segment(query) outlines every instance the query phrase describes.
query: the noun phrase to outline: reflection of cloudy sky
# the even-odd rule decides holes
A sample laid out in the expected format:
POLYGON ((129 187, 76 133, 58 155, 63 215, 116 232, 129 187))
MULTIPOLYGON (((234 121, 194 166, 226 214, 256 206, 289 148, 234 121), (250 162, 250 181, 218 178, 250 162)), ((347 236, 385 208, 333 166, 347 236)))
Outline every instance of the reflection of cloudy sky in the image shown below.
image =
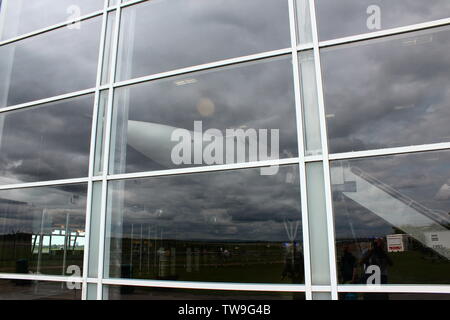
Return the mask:
MULTIPOLYGON (((131 225, 134 224, 135 232, 143 225, 145 236, 150 228, 152 237, 154 231, 163 232, 164 239, 196 240, 203 239, 221 241, 232 240, 265 241, 289 241, 284 225, 284 221, 301 221, 301 209, 298 177, 291 183, 287 177, 292 174, 298 176, 298 166, 283 166, 276 176, 261 176, 258 168, 218 173, 187 175, 172 177, 151 178, 124 182, 114 182, 109 194, 112 211, 113 236, 121 237, 119 224, 124 223, 123 237, 130 237, 131 225), (120 208, 123 203, 124 216, 122 221, 120 208)), ((301 223, 296 237, 301 240, 301 223)))
POLYGON ((95 86, 99 44, 100 40, 101 18, 97 17, 82 22, 80 30, 74 29, 70 30, 65 27, 0 47, 0 107, 18 104, 80 90, 87 89, 95 86))
POLYGON ((169 0, 167 1, 150 1, 124 9, 122 34, 126 36, 126 40, 121 41, 122 50, 127 50, 132 46, 132 53, 123 52, 119 57, 119 61, 122 66, 120 73, 120 79, 135 77, 223 59, 241 56, 266 51, 284 48, 290 46, 289 33, 288 0, 169 0))
POLYGON ((450 35, 447 28, 440 28, 429 31, 405 35, 388 40, 379 40, 324 50, 322 56, 326 110, 328 115, 328 123, 331 152, 338 152, 431 143, 449 141, 450 131, 448 124, 450 119, 450 91, 448 86, 450 70, 450 58, 448 54, 448 46, 450 35))
MULTIPOLYGON (((280 134, 280 157, 297 156, 296 124, 291 61, 290 56, 278 58, 238 65, 205 72, 193 73, 188 75, 140 84, 129 88, 119 89, 115 107, 121 118, 126 117, 127 107, 129 105, 128 119, 162 124, 184 129, 193 130, 194 121, 202 121, 204 130, 211 128, 217 128, 225 134, 225 130, 232 128, 278 129, 280 134), (198 108, 200 101, 206 99, 213 104, 213 113, 202 115, 198 108), (176 85, 179 81, 196 79, 194 83, 182 85, 176 85), (125 100, 129 96, 129 103, 125 100)), ((161 169, 147 159, 128 146, 127 151, 127 172, 161 169)), ((121 155, 117 151, 116 158, 121 155)))
POLYGON ((14 183, 63 179, 87 176, 88 170, 93 103, 93 94, 62 101, 0 114, 0 124, 4 123, 0 141, 0 183, 14 183))
POLYGON ((54 187, 46 187, 0 191, 0 234, 23 233, 39 232, 43 213, 45 210, 44 229, 47 232, 53 228, 58 228, 66 224, 66 214, 70 214, 69 221, 69 226, 74 230, 84 230, 85 220, 87 185, 82 184, 78 185, 73 185, 54 187))
MULTIPOLYGON (((430 152, 407 155, 389 156, 370 159, 365 159, 346 161, 336 161, 332 167, 336 168, 343 166, 357 167, 378 180, 428 208, 437 211, 442 215, 448 217, 450 210, 450 192, 440 192, 443 186, 449 183, 450 173, 448 163, 449 151, 430 152)), ((337 238, 344 238, 351 237, 351 223, 354 228, 358 237, 382 236, 393 233, 391 225, 367 209, 345 197, 338 197, 335 191, 334 196, 334 209, 337 238)), ((404 221, 406 226, 409 221, 404 221)))
POLYGON ((375 30, 368 30, 366 21, 369 16, 366 12, 367 8, 371 5, 376 5, 380 7, 381 11, 381 28, 386 29, 435 20, 450 17, 450 2, 447 0, 428 0, 424 1, 412 0, 320 0, 316 2, 316 7, 318 18, 320 39, 325 40, 352 35, 370 32, 375 30))
POLYGON ((73 12, 68 12, 68 8, 75 5, 80 9, 80 14, 85 15, 103 8, 104 0, 43 0, 36 1, 24 0, 16 0, 8 1, 3 1, 3 6, 0 10, 6 10, 6 21, 1 39, 7 39, 30 32, 68 20, 72 17, 73 12), (8 7, 5 7, 6 2, 8 2, 8 7))

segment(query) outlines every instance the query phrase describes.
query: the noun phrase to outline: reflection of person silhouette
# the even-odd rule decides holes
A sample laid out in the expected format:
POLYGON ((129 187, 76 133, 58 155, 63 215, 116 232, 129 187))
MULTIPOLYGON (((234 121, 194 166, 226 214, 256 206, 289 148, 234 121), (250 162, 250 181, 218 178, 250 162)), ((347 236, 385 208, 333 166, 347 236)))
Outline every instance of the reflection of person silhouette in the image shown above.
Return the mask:
MULTIPOLYGON (((368 271, 369 266, 378 266, 380 273, 380 278, 374 280, 377 282, 376 284, 388 284, 388 267, 394 265, 390 257, 389 257, 385 248, 384 238, 378 238, 373 241, 370 249, 364 253, 361 259, 360 264, 364 265, 364 270, 365 274, 363 277, 365 284, 368 284, 368 279, 373 273, 373 271, 368 271)), ((369 295, 364 295, 365 300, 373 299, 380 300, 387 300, 389 295, 382 293, 372 293, 369 295)), ((375 284, 371 280, 371 284, 375 284)))
POLYGON ((292 280, 292 283, 302 283, 304 276, 304 262, 302 253, 297 247, 297 242, 294 241, 291 246, 291 250, 286 254, 285 263, 282 273, 282 281, 287 277, 292 280))
POLYGON ((228 254, 228 250, 225 249, 225 251, 221 246, 218 250, 217 254, 219 262, 219 266, 223 267, 225 264, 227 256, 228 258, 227 252, 228 254))
POLYGON ((347 244, 344 248, 344 252, 341 258, 339 265, 343 283, 352 283, 355 281, 357 260, 355 256, 350 252, 350 248, 347 244))
POLYGON ((391 259, 388 255, 386 251, 383 238, 378 238, 373 241, 370 249, 364 253, 362 257, 360 262, 364 267, 365 273, 369 266, 378 266, 380 270, 381 276, 379 280, 382 285, 388 283, 388 268, 394 264, 391 259))
MULTIPOLYGON (((342 279, 342 283, 347 284, 351 284, 356 282, 356 278, 357 272, 356 274, 357 261, 356 257, 351 253, 349 245, 344 245, 344 252, 339 262, 339 266, 340 272, 342 279)), ((354 300, 357 296, 353 293, 340 293, 340 300, 354 300)))

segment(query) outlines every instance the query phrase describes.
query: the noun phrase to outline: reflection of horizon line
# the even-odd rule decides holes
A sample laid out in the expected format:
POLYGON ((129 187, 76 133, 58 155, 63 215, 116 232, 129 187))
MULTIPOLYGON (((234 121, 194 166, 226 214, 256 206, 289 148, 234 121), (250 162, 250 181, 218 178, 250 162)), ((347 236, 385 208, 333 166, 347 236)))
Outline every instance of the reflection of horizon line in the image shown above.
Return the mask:
POLYGON ((204 242, 209 244, 222 243, 266 243, 270 242, 275 243, 280 243, 293 242, 302 243, 302 240, 299 239, 291 241, 292 240, 238 240, 240 239, 234 240, 226 240, 226 239, 218 241, 219 240, 203 239, 191 239, 187 240, 175 239, 171 239, 149 238, 142 239, 136 238, 119 238, 111 237, 108 239, 119 239, 123 241, 124 240, 132 240, 136 242, 143 240, 143 241, 147 240, 158 241, 165 241, 188 242, 204 242))

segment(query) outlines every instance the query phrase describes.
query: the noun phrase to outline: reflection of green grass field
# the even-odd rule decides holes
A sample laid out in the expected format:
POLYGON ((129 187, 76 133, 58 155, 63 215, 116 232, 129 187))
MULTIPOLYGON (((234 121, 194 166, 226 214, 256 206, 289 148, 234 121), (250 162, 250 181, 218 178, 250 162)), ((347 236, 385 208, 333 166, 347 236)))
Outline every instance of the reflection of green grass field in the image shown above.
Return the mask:
MULTIPOLYGON (((203 266, 201 265, 198 271, 192 270, 191 272, 187 272, 185 268, 180 266, 176 268, 176 278, 171 280, 190 281, 223 282, 237 282, 260 283, 299 283, 299 280, 294 281, 288 277, 282 278, 282 274, 284 267, 284 263, 253 263, 251 264, 229 265, 213 265, 203 266)), ((133 278, 149 279, 148 278, 154 279, 157 278, 157 271, 152 266, 149 273, 147 266, 144 266, 142 272, 140 273, 136 264, 134 267, 133 278)), ((303 277, 300 281, 303 282, 303 277)))
MULTIPOLYGON (((27 260, 28 266, 28 272, 37 273, 38 256, 37 254, 29 255, 19 255, 15 257, 9 257, 0 259, 0 272, 9 273, 23 273, 25 270, 18 270, 15 263, 19 260, 27 260)), ((63 263, 63 256, 62 251, 54 254, 42 254, 40 268, 39 272, 43 274, 54 275, 61 275, 63 270, 62 271, 63 263)), ((83 264, 83 251, 77 251, 73 253, 71 252, 67 253, 66 262, 66 268, 71 265, 76 265, 82 268, 83 264)))
POLYGON ((243 266, 223 266, 202 268, 201 272, 197 272, 189 274, 185 272, 180 272, 180 278, 188 278, 194 281, 237 281, 237 279, 243 282, 277 283, 292 283, 292 279, 284 279, 283 281, 281 276, 284 266, 283 264, 254 264, 250 266, 241 265, 243 266))
MULTIPOLYGON (((139 241, 134 242, 132 267, 130 271, 130 242, 123 240, 120 257, 111 269, 111 276, 116 277, 189 281, 226 282, 272 283, 303 283, 303 262, 302 258, 296 258, 294 263, 290 259, 289 268, 286 268, 286 259, 292 256, 292 250, 280 243, 219 243, 193 242, 181 242, 173 241, 165 241, 164 246, 145 243, 142 247, 139 241), (125 267, 126 271, 119 269, 125 267)), ((295 257, 301 257, 298 253, 295 257)))
POLYGON ((427 256, 417 251, 406 251, 408 252, 390 253, 390 257, 392 258, 394 265, 389 270, 389 283, 396 284, 450 284, 450 264, 449 260, 439 259, 436 257, 427 256))

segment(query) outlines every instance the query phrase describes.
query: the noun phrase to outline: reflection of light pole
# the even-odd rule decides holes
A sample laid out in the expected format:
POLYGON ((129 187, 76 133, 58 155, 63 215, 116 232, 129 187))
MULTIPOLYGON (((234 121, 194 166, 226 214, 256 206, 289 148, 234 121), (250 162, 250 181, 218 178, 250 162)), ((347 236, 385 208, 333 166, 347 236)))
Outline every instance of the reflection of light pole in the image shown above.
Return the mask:
POLYGON ((154 238, 155 236, 154 243, 154 260, 153 267, 156 273, 157 256, 157 228, 155 225, 155 234, 154 238))
POLYGON ((131 227, 131 235, 130 240, 131 244, 130 261, 130 270, 132 270, 133 262, 133 240, 134 228, 134 224, 132 224, 131 227))
MULTIPOLYGON (((43 209, 41 217, 41 222, 39 234, 39 241, 38 254, 38 258, 36 270, 36 274, 38 274, 40 273, 41 263, 42 254, 43 238, 43 234, 44 220, 46 212, 46 209, 43 209)), ((38 285, 36 285, 35 289, 35 293, 39 292, 38 291, 38 285)), ((37 235, 34 237, 37 238, 37 235)))
POLYGON ((294 242, 297 236, 298 229, 299 225, 299 220, 295 221, 295 227, 293 223, 287 219, 285 219, 284 224, 284 225, 288 238, 291 242, 294 242))
POLYGON ((41 217, 41 222, 39 236, 39 237, 38 258, 36 272, 38 275, 40 272, 42 255, 43 244, 44 234, 43 228, 44 230, 44 223, 47 209, 43 209, 41 217))
MULTIPOLYGON (((70 233, 69 226, 69 222, 70 214, 66 212, 65 236, 64 234, 64 244, 63 259, 62 276, 65 276, 66 262, 67 258, 68 236, 69 231, 70 233)), ((61 288, 63 288, 65 284, 66 283, 61 283, 61 288)))
POLYGON ((291 264, 294 271, 295 265, 294 266, 295 253, 295 249, 296 251, 295 244, 295 238, 296 240, 299 224, 299 220, 295 221, 295 225, 294 227, 294 223, 285 218, 284 225, 289 241, 290 240, 292 248, 292 255, 291 264))
POLYGON ((53 228, 52 228, 49 235, 49 255, 51 256, 52 239, 53 228))
POLYGON ((142 272, 142 258, 143 242, 143 226, 141 223, 140 238, 140 253, 139 270, 140 275, 142 272))
POLYGON ((147 256, 148 272, 150 275, 150 252, 151 246, 150 233, 151 229, 149 225, 148 230, 148 246, 147 251, 148 249, 147 256))

